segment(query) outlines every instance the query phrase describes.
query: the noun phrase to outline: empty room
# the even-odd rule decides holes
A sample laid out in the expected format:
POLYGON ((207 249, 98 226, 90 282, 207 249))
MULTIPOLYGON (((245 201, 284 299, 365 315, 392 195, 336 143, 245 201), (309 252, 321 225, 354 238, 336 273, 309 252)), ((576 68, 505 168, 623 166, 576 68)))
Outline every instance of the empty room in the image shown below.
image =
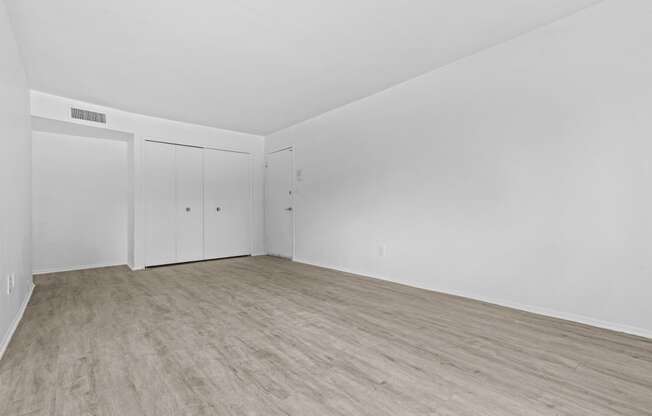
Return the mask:
POLYGON ((650 0, 333 0, 329 1, 197 0, 0 0, 0 416, 617 416, 652 416, 652 4, 650 0))

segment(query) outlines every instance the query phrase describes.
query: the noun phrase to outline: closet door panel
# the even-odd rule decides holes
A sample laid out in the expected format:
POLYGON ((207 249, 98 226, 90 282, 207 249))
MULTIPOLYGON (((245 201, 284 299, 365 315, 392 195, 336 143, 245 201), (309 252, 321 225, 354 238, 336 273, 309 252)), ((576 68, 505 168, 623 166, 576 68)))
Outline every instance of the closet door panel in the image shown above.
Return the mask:
POLYGON ((145 262, 146 266, 165 264, 176 262, 176 234, 175 169, 175 146, 167 144, 146 141, 144 158, 145 182, 145 262))
POLYGON ((176 146, 176 220, 177 262, 183 262, 199 260, 203 259, 202 188, 202 149, 185 146, 176 146))
POLYGON ((251 254, 251 203, 250 154, 204 149, 204 253, 206 259, 247 255, 251 254))

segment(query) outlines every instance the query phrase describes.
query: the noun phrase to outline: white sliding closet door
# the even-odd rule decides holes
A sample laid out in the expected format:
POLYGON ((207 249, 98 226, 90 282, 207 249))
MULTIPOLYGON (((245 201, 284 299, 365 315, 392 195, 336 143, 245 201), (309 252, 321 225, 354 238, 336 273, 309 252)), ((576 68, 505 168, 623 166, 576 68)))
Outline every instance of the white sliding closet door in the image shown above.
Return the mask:
POLYGON ((146 141, 144 162, 145 176, 145 225, 146 229, 145 254, 145 264, 149 266, 176 262, 176 192, 175 145, 146 141))
POLYGON ((209 149, 204 149, 204 254, 206 259, 237 256, 251 254, 251 197, 250 158, 249 154, 209 149))
POLYGON ((176 235, 177 247, 177 262, 183 262, 199 260, 203 259, 202 195, 202 149, 188 146, 175 146, 176 156, 176 217, 177 231, 176 235))

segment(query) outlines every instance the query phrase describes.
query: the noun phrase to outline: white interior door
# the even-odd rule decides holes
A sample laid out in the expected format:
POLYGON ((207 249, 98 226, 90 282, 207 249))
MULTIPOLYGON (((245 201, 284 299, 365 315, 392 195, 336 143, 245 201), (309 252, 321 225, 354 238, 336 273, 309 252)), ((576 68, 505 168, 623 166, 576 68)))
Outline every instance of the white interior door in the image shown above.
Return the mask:
POLYGON ((292 188, 293 162, 291 149, 281 150, 267 155, 266 174, 266 212, 265 221, 267 254, 288 258, 293 258, 293 203, 292 188))
POLYGON ((144 165, 145 173, 145 229, 146 238, 145 245, 145 262, 147 266, 172 263, 176 262, 176 218, 175 165, 175 145, 145 141, 144 165))
POLYGON ((176 166, 176 220, 177 262, 183 262, 199 260, 203 259, 203 236, 202 213, 203 206, 202 199, 202 187, 203 177, 202 173, 203 149, 186 146, 175 146, 176 166))
POLYGON ((204 254, 206 259, 229 257, 247 255, 251 254, 251 199, 250 154, 208 149, 204 149, 204 254))

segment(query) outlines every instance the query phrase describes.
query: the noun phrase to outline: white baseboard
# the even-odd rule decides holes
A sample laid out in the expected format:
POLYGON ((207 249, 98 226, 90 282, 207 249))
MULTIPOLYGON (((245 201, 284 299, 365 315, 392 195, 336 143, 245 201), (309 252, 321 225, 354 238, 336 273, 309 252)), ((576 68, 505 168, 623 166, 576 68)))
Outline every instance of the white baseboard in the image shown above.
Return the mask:
POLYGON ((558 311, 551 309, 492 298, 475 294, 438 288, 418 286, 401 281, 381 276, 328 265, 320 264, 313 262, 300 259, 296 259, 293 261, 315 266, 373 278, 418 288, 461 297, 536 314, 592 326, 595 327, 637 336, 645 338, 652 339, 652 330, 606 321, 572 313, 558 311))
POLYGON ((10 327, 7 333, 5 334, 1 344, 0 345, 0 360, 1 360, 21 320, 32 295, 34 287, 33 282, 30 287, 29 291, 23 302, 10 327))
POLYGON ((58 266, 49 268, 33 270, 33 275, 72 271, 88 269, 92 269, 106 267, 121 266, 126 264, 124 263, 118 263, 112 262, 110 263, 106 263, 86 264, 82 265, 62 266, 58 266))

